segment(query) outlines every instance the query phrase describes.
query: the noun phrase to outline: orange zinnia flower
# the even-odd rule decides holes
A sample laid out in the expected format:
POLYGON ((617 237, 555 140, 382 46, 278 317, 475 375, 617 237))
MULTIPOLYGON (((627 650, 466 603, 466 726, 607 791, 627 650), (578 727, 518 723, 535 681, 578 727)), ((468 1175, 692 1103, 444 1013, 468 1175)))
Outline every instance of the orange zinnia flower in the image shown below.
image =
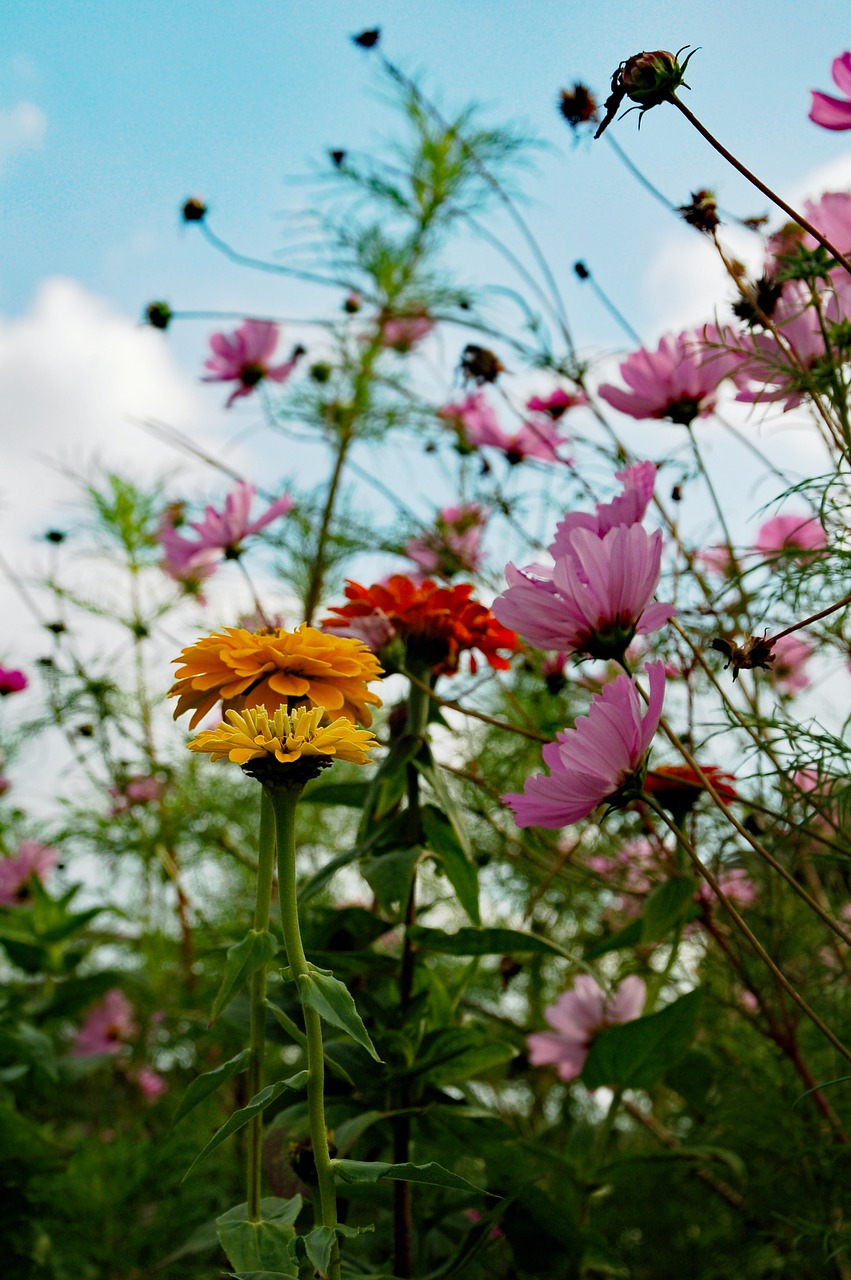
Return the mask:
POLYGON ((349 603, 331 610, 333 617, 324 620, 322 626, 329 630, 355 629, 363 619, 383 616, 407 643, 407 660, 410 665, 431 667, 437 674, 454 674, 458 669, 460 653, 470 651, 470 670, 475 673, 477 666, 472 650, 477 650, 494 669, 508 669, 509 661, 498 650, 516 651, 518 644, 517 634, 501 625, 487 607, 471 598, 474 587, 470 584, 439 586, 431 579, 416 583, 404 575, 394 575, 386 583, 367 587, 351 581, 346 583, 345 594, 349 603))
POLYGON ((359 640, 338 637, 305 625, 292 632, 277 627, 255 632, 233 627, 204 638, 183 650, 178 660, 177 679, 168 696, 178 697, 175 718, 191 709, 193 713, 189 728, 194 728, 220 699, 224 710, 263 707, 269 712, 305 703, 368 726, 372 719, 368 704, 381 704, 381 699, 367 689, 367 683, 383 674, 376 656, 359 640))

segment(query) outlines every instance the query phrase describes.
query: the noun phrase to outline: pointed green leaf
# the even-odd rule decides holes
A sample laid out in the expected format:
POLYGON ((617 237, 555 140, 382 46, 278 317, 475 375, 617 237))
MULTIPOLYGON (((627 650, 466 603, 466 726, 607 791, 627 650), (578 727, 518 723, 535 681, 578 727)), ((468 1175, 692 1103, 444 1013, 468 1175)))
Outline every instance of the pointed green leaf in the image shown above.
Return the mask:
POLYGON ((584 954, 587 961, 593 960, 609 952, 639 945, 642 937, 642 922, 640 918, 632 921, 622 929, 591 945, 585 950, 584 954))
POLYGON ((422 1165, 410 1163, 394 1164, 336 1159, 331 1162, 337 1176, 342 1182, 356 1184, 377 1182, 382 1179, 397 1180, 482 1193, 482 1189, 433 1162, 422 1165))
POLYGON ((313 1009, 326 1021, 346 1032, 377 1061, 381 1061, 357 1010, 353 997, 345 985, 330 974, 313 971, 299 977, 297 981, 300 998, 303 1004, 313 1009))
POLYGON ((304 1239, 307 1256, 319 1272, 323 1274, 327 1272, 330 1263, 331 1251, 336 1239, 336 1233, 333 1228, 325 1226, 319 1226, 310 1231, 304 1239))
POLYGON ((442 810, 448 819, 455 833, 457 840, 466 856, 470 857, 472 852, 462 811, 455 799, 439 765, 434 761, 429 746, 425 744, 414 763, 419 772, 427 779, 431 786, 442 810))
POLYGON ((246 1107, 234 1112, 222 1127, 217 1131, 188 1168, 181 1181, 185 1180, 196 1167, 201 1162, 226 1139, 247 1124, 253 1116, 261 1112, 281 1095, 285 1090, 302 1088, 307 1082, 307 1071, 302 1071, 287 1079, 267 1086, 252 1098, 246 1107))
POLYGON ((602 1086, 625 1088, 650 1088, 661 1080, 668 1068, 685 1055, 695 1034, 701 1002, 702 992, 698 989, 679 998, 660 1012, 603 1030, 596 1037, 586 1060, 581 1078, 588 1089, 595 1089, 602 1086))
POLYGON ((278 942, 270 932, 252 930, 239 942, 228 949, 221 985, 212 1007, 210 1019, 211 1024, 215 1022, 224 1010, 256 971, 271 961, 278 949, 278 942))
POLYGON ((216 1220, 219 1241, 231 1264, 242 1272, 278 1275, 297 1280, 297 1273, 291 1258, 289 1245, 295 1236, 294 1223, 302 1207, 301 1197, 297 1196, 290 1200, 283 1200, 271 1197, 260 1200, 260 1222, 249 1222, 247 1204, 239 1205, 216 1220))
POLYGON ((461 905, 474 925, 480 924, 478 893, 478 869, 458 839, 457 830, 446 815, 432 805, 426 805, 421 810, 421 819, 428 847, 438 854, 447 877, 455 890, 461 905))
POLYGON ((363 807, 369 784, 358 780, 338 782, 319 778, 307 786, 300 796, 300 803, 316 803, 349 807, 360 809, 363 807))
POLYGON ((674 927, 699 914, 699 909, 694 900, 697 885, 693 878, 686 876, 675 876, 667 880, 656 888, 648 898, 642 913, 641 934, 640 942, 643 944, 656 941, 666 936, 674 927))
MULTIPOLYGON (((307 1042, 306 1036, 287 1014, 267 999, 266 1004, 281 1027, 300 1045, 304 1048, 307 1042)), ((325 1047, 323 1055, 326 1064, 333 1073, 351 1085, 355 1084, 348 1071, 339 1063, 334 1055, 325 1047)))
POLYGON ((224 1082, 247 1068, 251 1052, 246 1048, 214 1070, 201 1074, 190 1083, 172 1119, 172 1126, 175 1125, 206 1098, 216 1091, 224 1082))

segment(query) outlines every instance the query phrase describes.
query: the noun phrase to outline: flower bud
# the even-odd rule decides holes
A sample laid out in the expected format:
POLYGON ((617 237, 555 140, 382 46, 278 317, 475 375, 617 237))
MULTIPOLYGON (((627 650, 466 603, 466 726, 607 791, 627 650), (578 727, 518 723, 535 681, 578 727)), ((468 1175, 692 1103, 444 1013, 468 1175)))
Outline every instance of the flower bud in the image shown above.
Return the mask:
POLYGON ((588 88, 580 83, 575 83, 570 90, 562 90, 559 99, 559 112, 575 133, 581 124, 589 123, 596 119, 598 110, 596 101, 588 88))
POLYGON ((682 82, 682 70, 676 56, 667 51, 658 50, 634 55, 623 63, 620 72, 620 84, 626 97, 642 107, 649 108, 668 100, 673 92, 682 82))
POLYGON ((155 301, 148 305, 145 312, 146 321, 152 327, 159 330, 166 330, 170 323, 172 316, 172 311, 169 305, 163 301, 155 301))
POLYGON ((207 211, 207 205, 198 197, 190 197, 184 204, 181 209, 183 220, 188 223, 191 222, 199 222, 203 220, 207 211))

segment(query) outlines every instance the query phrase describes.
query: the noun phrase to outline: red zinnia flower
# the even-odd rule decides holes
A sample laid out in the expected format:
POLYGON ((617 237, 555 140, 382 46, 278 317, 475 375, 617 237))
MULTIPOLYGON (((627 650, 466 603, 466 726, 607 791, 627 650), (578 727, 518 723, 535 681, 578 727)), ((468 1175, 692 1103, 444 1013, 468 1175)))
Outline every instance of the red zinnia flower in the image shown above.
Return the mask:
MULTIPOLYGON (((705 786, 690 765, 677 765, 660 765, 649 771, 644 782, 644 791, 655 799, 659 805, 679 815, 683 815, 691 809, 705 786)), ((722 801, 728 804, 741 798, 732 784, 736 781, 735 776, 713 765, 699 765, 702 771, 722 801)))
POLYGON ((384 616, 397 634, 407 642, 407 659, 409 663, 431 667, 438 674, 454 674, 458 670, 460 653, 470 651, 470 670, 475 673, 477 666, 472 650, 477 650, 494 669, 508 670, 509 662, 498 650, 517 651, 518 641, 516 634, 500 624, 487 607, 471 598, 474 588, 472 584, 440 586, 430 579, 418 583, 403 575, 394 575, 386 583, 366 587, 351 581, 346 583, 345 594, 349 603, 331 610, 334 616, 323 621, 323 630, 342 631, 358 624, 362 619, 380 614, 384 616))

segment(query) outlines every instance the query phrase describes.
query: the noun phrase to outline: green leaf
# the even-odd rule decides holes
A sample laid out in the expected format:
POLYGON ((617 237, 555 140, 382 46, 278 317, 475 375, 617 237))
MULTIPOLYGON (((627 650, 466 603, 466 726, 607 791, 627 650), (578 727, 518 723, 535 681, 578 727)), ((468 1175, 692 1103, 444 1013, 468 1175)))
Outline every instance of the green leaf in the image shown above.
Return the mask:
POLYGON ((251 929, 240 942, 230 947, 228 951, 221 986, 211 1009, 210 1024, 214 1023, 254 973, 272 960, 278 949, 278 942, 270 932, 251 929))
POLYGON ((417 1165, 410 1163, 394 1164, 336 1159, 331 1161, 336 1175, 342 1182, 352 1184, 376 1183, 382 1179, 397 1180, 482 1193, 482 1189, 433 1162, 423 1165, 417 1165))
POLYGON ((420 949, 454 955, 497 955, 531 953, 536 954, 551 954, 572 958, 559 946, 540 936, 506 928, 478 928, 464 927, 451 934, 422 926, 409 926, 407 931, 409 939, 420 949))
POLYGON ((361 871, 383 910, 392 911, 395 904, 403 905, 407 902, 416 865, 423 856, 422 850, 416 847, 388 851, 365 859, 361 866, 361 871))
POLYGON ((368 789, 368 783, 356 780, 343 782, 320 779, 309 784, 301 794, 299 803, 314 803, 343 806, 362 809, 368 789))
POLYGON ((389 751, 371 779, 363 805, 363 810, 357 840, 362 841, 373 823, 391 811, 405 791, 407 778, 407 766, 422 748, 421 738, 404 733, 391 744, 389 751))
MULTIPOLYGON (((301 1047, 305 1048, 307 1041, 306 1035, 301 1030, 286 1013, 267 999, 266 1004, 279 1024, 301 1047)), ((325 1062, 331 1071, 351 1085, 355 1084, 348 1072, 325 1046, 323 1055, 325 1062)))
POLYGON ((249 1273, 269 1273, 297 1280, 297 1273, 292 1262, 289 1245, 295 1236, 294 1224, 301 1210, 302 1202, 300 1195, 289 1201, 271 1197, 262 1199, 260 1203, 260 1222, 249 1222, 247 1204, 238 1205, 217 1219, 217 1229, 219 1241, 231 1264, 242 1272, 250 1268, 249 1273))
POLYGON ((232 1114, 223 1126, 217 1131, 188 1168, 181 1181, 185 1180, 198 1164, 230 1136, 246 1125, 254 1116, 261 1112, 279 1097, 286 1090, 302 1088, 307 1082, 308 1071, 302 1071, 287 1079, 267 1086, 252 1098, 245 1108, 239 1110, 232 1114))
POLYGON ((609 1027, 598 1034, 587 1057, 581 1078, 588 1089, 606 1086, 624 1088, 649 1088, 658 1083, 668 1069, 686 1054, 695 1033, 703 993, 698 989, 680 998, 659 1012, 624 1024, 609 1027))
POLYGON ((346 1032, 377 1061, 381 1061, 357 1010, 353 997, 347 987, 332 975, 314 971, 298 977, 297 982, 300 998, 303 1004, 313 1009, 326 1021, 346 1032))
POLYGON ((677 876, 667 880, 656 888, 647 900, 641 918, 641 936, 639 941, 643 944, 656 941, 666 936, 674 927, 699 914, 699 909, 694 900, 697 885, 691 877, 677 876))
POLYGON ((442 810, 448 819, 463 851, 468 858, 472 856, 472 852, 462 810, 456 801, 445 779, 440 767, 434 760, 427 744, 423 744, 420 754, 414 762, 416 768, 430 784, 442 810))
POLYGON ((311 1230, 305 1238, 305 1246, 308 1257, 316 1269, 323 1274, 327 1272, 330 1263, 331 1251, 336 1239, 336 1233, 332 1227, 320 1226, 311 1230))
POLYGON ((459 902, 472 922, 480 925, 478 869, 466 850, 458 839, 457 830, 446 815, 432 805, 424 805, 421 810, 421 820, 428 847, 438 854, 446 875, 456 892, 459 902))
POLYGON ((596 943, 592 943, 585 951, 585 960, 591 961, 609 952, 639 945, 642 937, 642 922, 640 918, 630 922, 626 927, 596 943))
POLYGON ((216 1091, 225 1081, 247 1068, 251 1053, 247 1048, 215 1069, 200 1075, 190 1083, 172 1119, 172 1126, 175 1125, 206 1098, 216 1091))
POLYGON ((518 1048, 512 1044, 491 1038, 486 1031, 473 1025, 462 1027, 451 1027, 433 1033, 422 1042, 413 1066, 396 1071, 397 1078, 410 1078, 427 1073, 431 1083, 440 1087, 465 1080, 502 1065, 517 1056, 518 1048))

